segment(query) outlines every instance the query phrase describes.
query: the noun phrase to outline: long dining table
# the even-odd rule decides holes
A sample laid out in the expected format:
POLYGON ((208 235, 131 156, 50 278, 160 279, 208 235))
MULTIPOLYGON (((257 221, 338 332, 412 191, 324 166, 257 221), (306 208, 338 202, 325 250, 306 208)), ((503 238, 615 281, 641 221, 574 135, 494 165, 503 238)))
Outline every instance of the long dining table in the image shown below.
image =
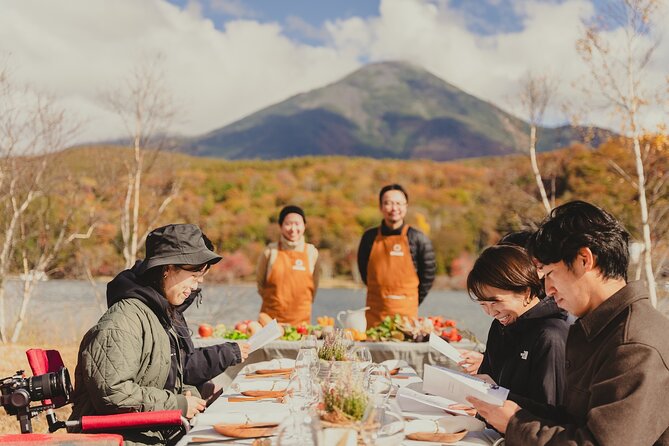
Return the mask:
MULTIPOLYGON (((288 383, 288 376, 258 376, 255 371, 261 369, 278 369, 294 367, 294 360, 283 358, 246 365, 224 391, 205 411, 194 418, 192 430, 178 442, 178 446, 185 446, 195 444, 228 444, 249 445, 253 444, 253 439, 236 439, 232 437, 226 437, 216 432, 214 426, 219 423, 280 423, 289 413, 288 406, 277 400, 240 401, 242 391, 251 390, 283 390, 288 383)), ((500 435, 492 429, 485 429, 475 432, 470 432, 461 440, 452 444, 456 446, 483 446, 497 445, 502 441, 500 435)), ((395 364, 402 365, 398 373, 393 376, 393 383, 399 388, 412 385, 413 387, 420 386, 422 379, 414 369, 404 362, 393 360, 386 362, 389 367, 395 364)), ((442 409, 432 408, 425 408, 418 412, 402 412, 405 419, 426 419, 433 420, 451 416, 442 409)), ((440 443, 408 440, 402 440, 402 446, 433 446, 440 443)), ((273 439, 271 445, 277 442, 273 439)), ((333 446, 340 442, 333 442, 333 446)))
MULTIPOLYGON (((453 363, 441 354, 430 348, 428 342, 417 343, 409 342, 356 342, 356 346, 364 346, 371 352, 373 362, 378 363, 388 360, 403 360, 421 376, 424 364, 437 365, 453 367, 453 363)), ((279 358, 295 359, 301 345, 301 341, 294 341, 276 340, 253 352, 245 362, 229 368, 214 380, 218 388, 227 387, 243 368, 251 364, 279 358)), ((196 347, 202 347, 231 341, 221 338, 210 337, 206 338, 194 337, 193 342, 196 347)), ((475 343, 464 338, 461 342, 453 343, 454 348, 472 350, 483 351, 484 345, 475 343)))

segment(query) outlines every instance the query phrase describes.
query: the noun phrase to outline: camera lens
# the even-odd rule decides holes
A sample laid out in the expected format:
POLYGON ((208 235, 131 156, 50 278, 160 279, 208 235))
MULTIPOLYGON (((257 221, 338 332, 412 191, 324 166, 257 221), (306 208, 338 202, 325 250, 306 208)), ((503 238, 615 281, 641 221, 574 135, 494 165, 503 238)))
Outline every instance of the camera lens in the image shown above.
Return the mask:
POLYGON ((51 399, 62 396, 69 401, 69 396, 72 389, 69 373, 67 368, 62 368, 57 372, 52 372, 41 375, 28 378, 28 385, 30 392, 31 400, 36 401, 47 399, 51 399))

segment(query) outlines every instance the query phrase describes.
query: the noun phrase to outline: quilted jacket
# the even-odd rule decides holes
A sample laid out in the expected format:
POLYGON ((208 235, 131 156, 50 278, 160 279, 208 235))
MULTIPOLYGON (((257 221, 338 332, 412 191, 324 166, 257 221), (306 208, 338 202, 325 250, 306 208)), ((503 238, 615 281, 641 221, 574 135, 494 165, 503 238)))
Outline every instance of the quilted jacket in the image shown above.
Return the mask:
MULTIPOLYGON (((185 415, 188 403, 182 393, 189 389, 196 396, 198 391, 193 388, 186 389, 182 384, 183 372, 177 360, 177 378, 172 388, 165 388, 172 363, 171 358, 172 353, 170 337, 176 338, 176 332, 171 326, 166 299, 151 288, 137 283, 127 282, 127 271, 124 271, 108 285, 108 290, 116 287, 124 292, 125 298, 118 300, 84 336, 79 349, 78 362, 75 372, 75 389, 72 396, 73 408, 71 419, 77 419, 84 415, 97 415, 139 411, 180 410, 185 415)), ((161 432, 140 432, 122 432, 126 443, 137 442, 141 444, 161 444, 167 441, 161 432)))

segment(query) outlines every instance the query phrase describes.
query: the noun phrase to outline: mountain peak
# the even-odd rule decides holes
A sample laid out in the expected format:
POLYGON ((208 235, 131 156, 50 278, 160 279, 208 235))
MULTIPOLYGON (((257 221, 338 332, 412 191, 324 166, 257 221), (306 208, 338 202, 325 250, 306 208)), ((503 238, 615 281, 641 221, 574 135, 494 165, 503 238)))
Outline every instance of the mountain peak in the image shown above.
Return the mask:
MULTIPOLYGON (((386 61, 366 65, 332 84, 295 96, 190 142, 183 149, 189 153, 233 159, 254 158, 272 159, 309 155, 335 155, 404 158, 425 158, 440 160, 507 154, 524 150, 528 142, 527 124, 493 105, 466 93, 422 68, 404 61, 386 61)), ((568 144, 577 135, 573 128, 543 129, 538 148, 545 150, 568 144)))

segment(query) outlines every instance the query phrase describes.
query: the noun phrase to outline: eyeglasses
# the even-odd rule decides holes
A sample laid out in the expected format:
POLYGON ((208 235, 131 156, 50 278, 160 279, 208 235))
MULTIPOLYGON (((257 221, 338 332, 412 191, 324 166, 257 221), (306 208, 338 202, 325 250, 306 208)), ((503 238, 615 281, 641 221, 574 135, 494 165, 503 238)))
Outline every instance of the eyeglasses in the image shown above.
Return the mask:
POLYGON ((383 207, 387 208, 398 207, 400 208, 405 207, 407 206, 407 202, 387 201, 383 201, 382 204, 383 207))
POLYGON ((178 268, 185 271, 189 272, 192 274, 193 278, 198 279, 202 278, 208 273, 210 269, 210 265, 208 264, 203 267, 200 267, 196 269, 190 269, 185 267, 181 265, 177 265, 178 268))

